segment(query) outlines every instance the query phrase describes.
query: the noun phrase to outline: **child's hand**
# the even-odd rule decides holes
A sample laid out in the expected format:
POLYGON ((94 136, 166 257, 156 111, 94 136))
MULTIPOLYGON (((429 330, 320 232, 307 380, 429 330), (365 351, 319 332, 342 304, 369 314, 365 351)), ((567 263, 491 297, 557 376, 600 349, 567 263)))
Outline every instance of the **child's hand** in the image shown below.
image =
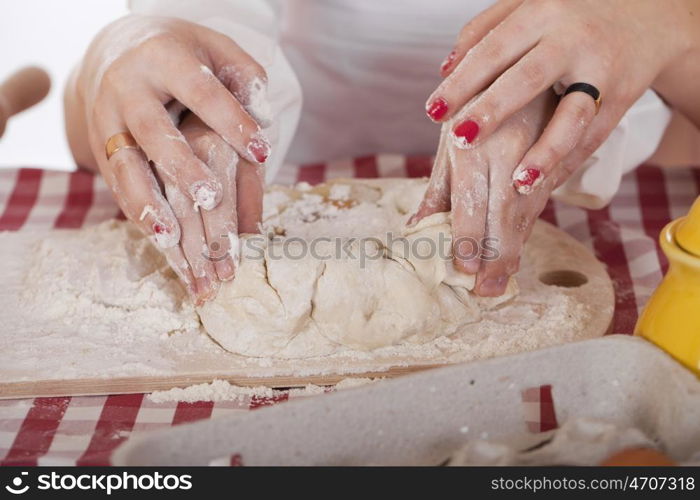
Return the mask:
POLYGON ((552 92, 547 92, 510 118, 486 140, 474 148, 462 149, 456 145, 450 133, 452 122, 444 124, 433 172, 423 202, 409 223, 413 223, 433 213, 452 210, 453 262, 456 269, 469 274, 477 274, 475 293, 482 296, 497 296, 504 293, 509 277, 517 271, 523 246, 531 232, 534 222, 543 209, 551 192, 568 174, 562 171, 544 178, 531 178, 526 170, 523 174, 516 169, 525 154, 538 138, 553 112, 556 100, 552 92))
POLYGON ((213 295, 218 288, 218 281, 233 280, 239 261, 238 233, 258 233, 262 210, 262 200, 264 188, 264 170, 262 165, 240 158, 234 149, 196 115, 189 113, 180 125, 180 130, 193 152, 211 171, 222 187, 222 200, 216 207, 207 211, 195 210, 191 201, 178 190, 166 187, 165 197, 172 207, 182 232, 181 246, 195 276, 204 276, 211 283, 213 295), (211 228, 217 228, 217 232, 212 232, 211 228))

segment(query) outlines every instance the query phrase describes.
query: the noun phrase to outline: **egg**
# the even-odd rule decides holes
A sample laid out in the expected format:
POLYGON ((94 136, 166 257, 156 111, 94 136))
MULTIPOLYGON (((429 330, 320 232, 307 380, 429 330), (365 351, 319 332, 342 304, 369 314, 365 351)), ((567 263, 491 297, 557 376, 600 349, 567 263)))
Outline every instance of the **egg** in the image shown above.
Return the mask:
POLYGON ((678 464, 664 454, 654 449, 648 448, 628 448, 617 452, 606 459, 599 465, 606 466, 673 466, 678 464))

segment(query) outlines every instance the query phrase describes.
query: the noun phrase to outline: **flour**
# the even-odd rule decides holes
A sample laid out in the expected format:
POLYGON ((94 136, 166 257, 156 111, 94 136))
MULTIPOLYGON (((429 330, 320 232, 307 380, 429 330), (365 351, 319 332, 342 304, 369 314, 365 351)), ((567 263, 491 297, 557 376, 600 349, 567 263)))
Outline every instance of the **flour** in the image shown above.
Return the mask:
POLYGON ((31 260, 20 302, 26 316, 30 317, 36 327, 32 334, 41 338, 41 343, 33 346, 24 338, 16 349, 26 347, 11 365, 30 368, 42 357, 42 350, 47 355, 73 343, 74 354, 55 367, 57 375, 68 377, 91 371, 94 376, 121 375, 136 369, 149 373, 157 373, 168 365, 143 355, 145 349, 153 353, 155 345, 166 342, 171 335, 186 332, 198 332, 200 324, 193 306, 162 256, 133 225, 110 220, 86 231, 60 231, 33 244, 30 250, 31 260), (72 332, 67 336, 55 333, 66 328, 72 332), (118 362, 112 366, 106 360, 117 357, 118 362))
POLYGON ((250 83, 247 89, 242 94, 242 101, 247 112, 259 123, 261 127, 266 128, 272 124, 273 118, 273 113, 267 95, 267 83, 256 76, 250 83))
POLYGON ((161 403, 177 401, 180 402, 190 402, 207 401, 211 402, 232 401, 236 401, 252 397, 263 397, 270 398, 274 396, 274 391, 267 387, 241 387, 232 385, 226 381, 222 380, 215 380, 211 383, 207 383, 189 386, 184 388, 175 388, 165 391, 157 391, 148 395, 148 399, 155 403, 161 403))
MULTIPOLYGON (((183 388, 175 388, 165 391, 157 391, 146 396, 149 400, 155 403, 180 402, 201 402, 244 401, 251 398, 271 398, 276 394, 273 390, 265 386, 251 387, 244 387, 233 385, 226 381, 217 379, 212 382, 194 385, 183 388)), ((288 390, 289 398, 306 397, 327 393, 329 388, 312 384, 308 384, 302 388, 288 390)), ((365 378, 346 378, 337 383, 333 389, 339 390, 358 387, 372 383, 376 380, 365 378)))
MULTIPOLYGON (((4 324, 0 341, 0 374, 5 382, 36 380, 93 379, 107 380, 116 377, 168 377, 180 374, 200 374, 212 379, 223 376, 254 377, 297 377, 328 374, 349 376, 415 365, 464 362, 527 351, 599 335, 605 330, 611 311, 611 292, 607 278, 593 266, 589 252, 549 226, 537 224, 523 255, 522 268, 517 277, 521 292, 512 302, 483 313, 481 320, 465 326, 458 332, 421 344, 394 345, 365 352, 342 348, 330 354, 290 360, 269 357, 253 358, 227 353, 203 331, 194 306, 160 253, 130 222, 110 221, 80 230, 61 230, 42 233, 22 232, 0 232, 0 268, 5 282, 0 292, 0 323, 4 324), (541 269, 577 269, 589 276, 589 282, 578 289, 543 285, 538 276, 541 269)), ((265 197, 265 233, 282 224, 279 208, 301 198, 290 189, 275 187, 265 197)), ((303 193, 328 199, 327 215, 342 209, 343 203, 358 196, 344 187, 328 192, 305 185, 303 193)), ((395 222, 380 218, 370 207, 364 207, 364 224, 377 230, 395 222)), ((398 200, 397 220, 408 216, 412 207, 403 206, 398 200)), ((330 231, 333 225, 321 216, 316 223, 320 231, 330 231)), ((290 220, 283 223, 302 234, 306 225, 290 220)), ((361 227, 344 227, 344 233, 351 235, 361 227)), ((299 210, 311 217, 319 216, 307 207, 299 210)), ((372 196, 371 187, 363 196, 372 196)))

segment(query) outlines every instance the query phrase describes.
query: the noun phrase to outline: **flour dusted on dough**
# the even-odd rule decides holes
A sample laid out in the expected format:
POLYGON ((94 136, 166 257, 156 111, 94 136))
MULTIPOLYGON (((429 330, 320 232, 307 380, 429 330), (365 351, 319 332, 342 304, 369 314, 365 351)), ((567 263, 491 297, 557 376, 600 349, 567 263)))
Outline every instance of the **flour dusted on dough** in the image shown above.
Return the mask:
POLYGON ((366 351, 402 344, 423 344, 441 336, 451 336, 470 323, 479 322, 482 310, 493 308, 517 293, 513 282, 504 297, 488 300, 478 299, 470 293, 474 286, 474 277, 455 272, 451 263, 449 214, 434 214, 407 231, 405 222, 418 205, 426 186, 426 180, 354 181, 347 180, 311 188, 305 186, 296 190, 276 188, 266 198, 264 228, 270 239, 256 235, 242 236, 241 260, 235 280, 223 284, 216 298, 198 309, 204 327, 221 346, 234 353, 257 357, 301 358, 331 354, 342 348, 366 351))

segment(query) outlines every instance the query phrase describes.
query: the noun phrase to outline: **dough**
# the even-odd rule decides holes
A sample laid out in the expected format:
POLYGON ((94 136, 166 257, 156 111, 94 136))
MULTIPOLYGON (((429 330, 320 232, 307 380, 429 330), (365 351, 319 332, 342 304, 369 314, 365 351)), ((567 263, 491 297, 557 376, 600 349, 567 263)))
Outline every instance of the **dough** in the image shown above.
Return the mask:
POLYGON ((426 179, 390 180, 340 180, 312 188, 304 183, 294 189, 274 187, 264 196, 263 235, 245 235, 240 238, 241 256, 236 278, 223 284, 216 298, 197 309, 208 334, 228 351, 248 356, 298 358, 325 355, 347 348, 364 351, 405 343, 424 343, 443 335, 452 335, 466 325, 480 320, 482 310, 491 309, 512 298, 518 291, 512 279, 505 296, 484 300, 473 295, 474 278, 452 269, 449 213, 434 214, 408 230, 404 223, 417 207, 427 186, 426 179))

